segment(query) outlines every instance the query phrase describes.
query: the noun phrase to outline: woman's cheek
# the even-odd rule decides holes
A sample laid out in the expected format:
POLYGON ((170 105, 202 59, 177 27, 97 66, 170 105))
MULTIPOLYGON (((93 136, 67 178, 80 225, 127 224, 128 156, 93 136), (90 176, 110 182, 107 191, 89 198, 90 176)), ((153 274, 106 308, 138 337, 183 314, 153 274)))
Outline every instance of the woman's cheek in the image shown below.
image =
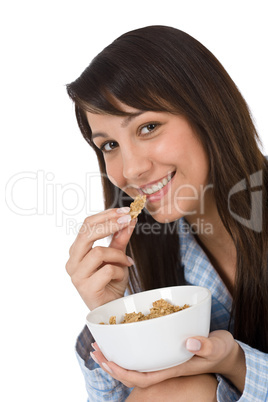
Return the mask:
POLYGON ((123 178, 122 169, 118 165, 116 166, 112 165, 111 167, 111 164, 109 165, 106 164, 106 170, 108 178, 114 185, 122 189, 124 186, 124 182, 123 178))

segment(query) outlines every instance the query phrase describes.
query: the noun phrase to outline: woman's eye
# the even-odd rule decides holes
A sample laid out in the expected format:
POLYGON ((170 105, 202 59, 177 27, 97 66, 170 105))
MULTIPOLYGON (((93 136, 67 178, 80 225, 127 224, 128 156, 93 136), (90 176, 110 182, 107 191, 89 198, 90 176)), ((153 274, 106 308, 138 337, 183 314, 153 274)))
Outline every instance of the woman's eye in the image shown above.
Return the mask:
POLYGON ((144 135, 148 134, 154 130, 156 130, 154 129, 158 126, 157 125, 156 123, 149 123, 151 124, 147 124, 147 125, 142 127, 140 131, 141 134, 144 135))
POLYGON ((102 145, 101 144, 100 150, 104 152, 109 152, 116 148, 118 146, 117 142, 113 141, 108 141, 110 142, 107 142, 102 145))

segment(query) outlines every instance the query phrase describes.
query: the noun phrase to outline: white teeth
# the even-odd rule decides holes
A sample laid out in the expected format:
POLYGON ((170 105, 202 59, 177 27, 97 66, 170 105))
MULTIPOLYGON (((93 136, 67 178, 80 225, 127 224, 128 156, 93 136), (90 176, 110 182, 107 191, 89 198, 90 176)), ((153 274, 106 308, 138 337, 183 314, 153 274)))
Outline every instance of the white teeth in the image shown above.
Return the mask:
POLYGON ((150 188, 145 189, 141 190, 146 194, 148 194, 150 195, 158 191, 164 187, 164 186, 168 184, 172 177, 170 174, 167 178, 165 178, 156 185, 157 184, 152 185, 152 187, 150 188))

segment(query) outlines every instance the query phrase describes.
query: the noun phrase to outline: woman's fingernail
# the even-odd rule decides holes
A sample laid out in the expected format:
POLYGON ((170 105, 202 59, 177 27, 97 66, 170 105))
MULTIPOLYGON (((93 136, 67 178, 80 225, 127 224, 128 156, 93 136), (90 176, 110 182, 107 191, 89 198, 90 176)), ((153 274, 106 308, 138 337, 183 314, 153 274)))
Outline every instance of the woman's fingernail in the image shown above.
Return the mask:
POLYGON ((91 352, 90 351, 90 355, 93 360, 99 365, 100 365, 100 364, 97 358, 95 357, 97 356, 93 356, 95 355, 91 352))
POLYGON ((186 348, 191 351, 199 351, 201 348, 201 342, 199 340, 195 339, 189 338, 186 343, 186 348))
POLYGON ((132 266, 133 265, 135 264, 132 258, 128 256, 127 257, 127 258, 132 266))
POLYGON ((130 211, 130 207, 122 207, 120 208, 119 208, 115 211, 119 214, 129 213, 130 211))
POLYGON ((119 219, 118 217, 117 223, 122 224, 129 223, 131 220, 131 216, 129 215, 125 215, 121 216, 119 219))
POLYGON ((107 371, 112 374, 113 372, 109 366, 105 363, 102 363, 103 368, 107 371))

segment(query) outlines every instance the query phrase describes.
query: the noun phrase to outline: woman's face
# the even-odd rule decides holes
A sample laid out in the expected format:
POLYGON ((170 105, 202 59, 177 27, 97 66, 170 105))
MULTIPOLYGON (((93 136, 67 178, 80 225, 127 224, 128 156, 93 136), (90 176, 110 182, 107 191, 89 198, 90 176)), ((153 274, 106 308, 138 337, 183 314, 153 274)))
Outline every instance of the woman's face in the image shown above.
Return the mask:
POLYGON ((130 116, 116 116, 112 115, 87 113, 88 121, 92 131, 92 138, 97 147, 101 149, 103 153, 108 176, 112 183, 116 185, 133 198, 139 194, 146 194, 147 198, 146 208, 157 222, 170 222, 178 219, 183 216, 193 218, 202 214, 203 197, 208 178, 209 167, 207 155, 201 143, 193 129, 184 117, 166 112, 155 112, 151 111, 145 112, 132 108, 120 103, 121 108, 130 116))

